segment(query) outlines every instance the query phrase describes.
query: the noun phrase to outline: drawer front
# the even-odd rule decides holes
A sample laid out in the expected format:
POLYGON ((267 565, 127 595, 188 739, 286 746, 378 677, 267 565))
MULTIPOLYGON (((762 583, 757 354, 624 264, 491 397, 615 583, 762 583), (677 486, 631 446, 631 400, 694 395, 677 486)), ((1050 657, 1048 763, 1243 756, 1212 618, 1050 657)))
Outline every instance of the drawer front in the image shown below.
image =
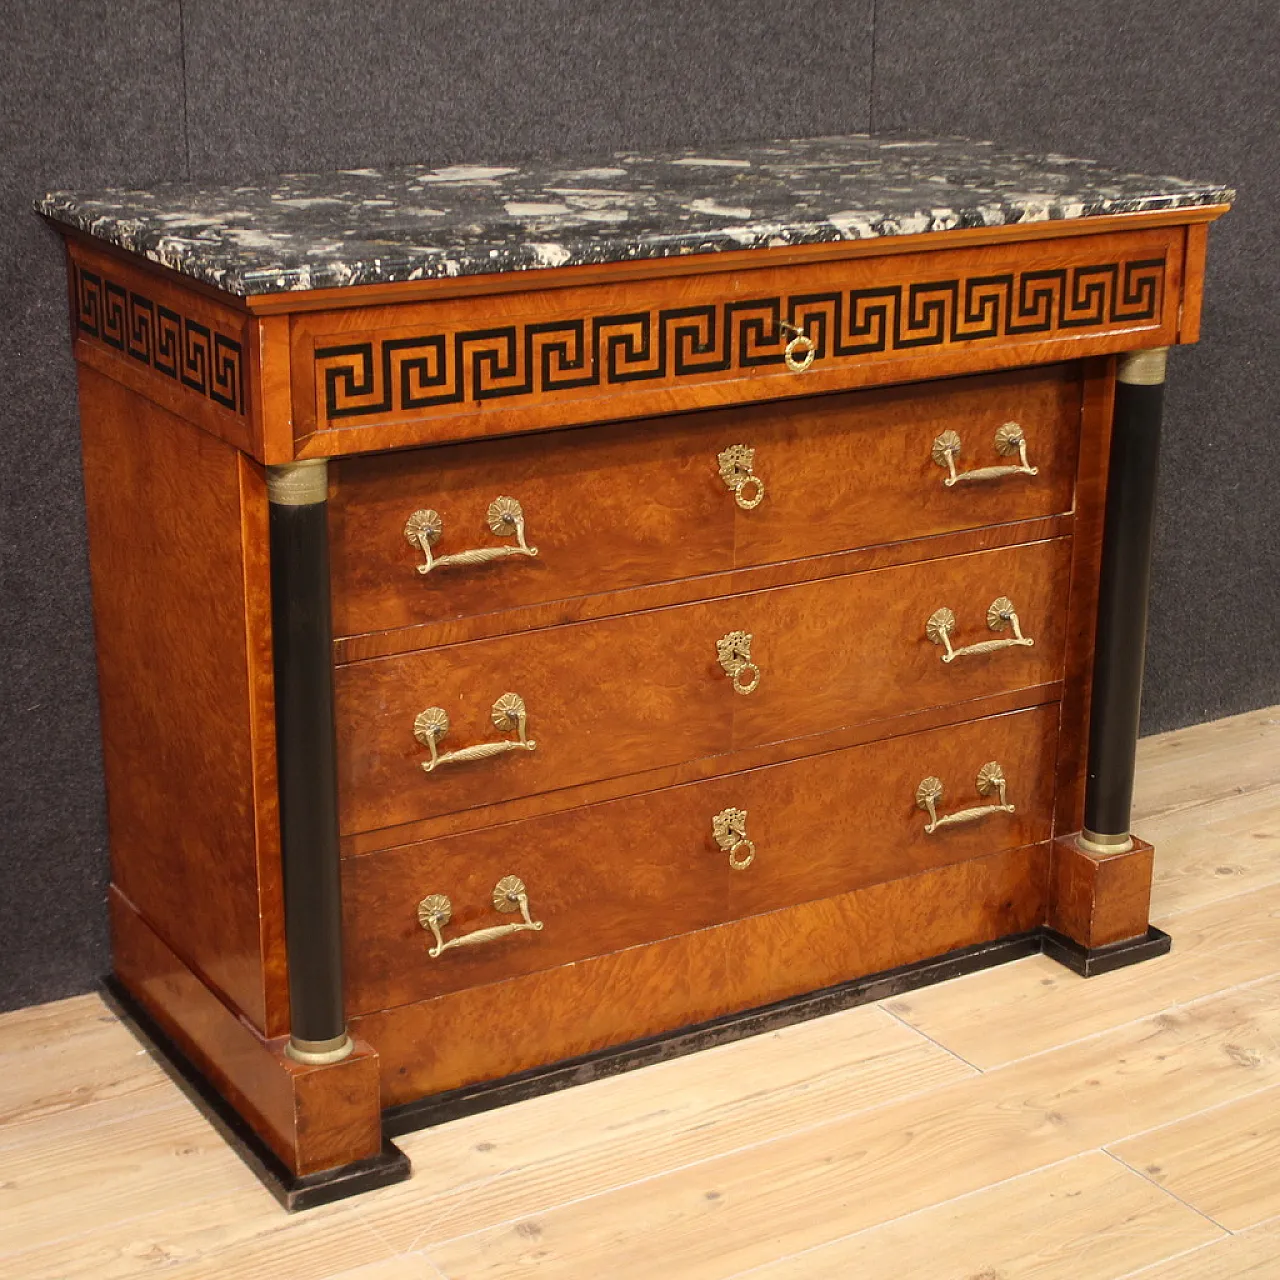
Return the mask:
POLYGON ((1078 367, 1061 366, 888 390, 845 394, 537 436, 342 460, 335 465, 331 512, 335 631, 344 636, 440 621, 830 552, 1060 513, 1072 507, 1081 394, 1078 367), (968 481, 964 473, 1021 466, 1021 453, 997 432, 1009 421, 1019 424, 1034 474, 1007 471, 968 481), (959 441, 954 462, 959 482, 949 487, 950 469, 933 458, 935 441, 959 441), (721 476, 720 455, 735 445, 751 451, 725 462, 733 487, 721 476))
POLYGON ((614 278, 587 283, 578 272, 521 272, 503 282, 481 277, 432 288, 429 300, 295 313, 288 325, 294 437, 308 456, 363 452, 590 423, 849 390, 1170 344, 1178 340, 1186 227, 1162 226, 1098 234, 1078 225, 1073 234, 984 245, 863 244, 748 254, 735 261, 698 256, 681 264, 606 270, 614 278), (790 325, 804 331, 816 349, 803 372, 786 361, 790 325))
MULTIPOLYGON (((1045 920, 1049 856, 1048 843, 997 853, 841 895, 735 921, 548 970, 352 1018, 351 1034, 377 1047, 385 1106, 407 1103, 484 1080, 495 1080, 618 1045, 672 1032, 690 1048, 685 1032, 714 1019, 814 992, 795 1016, 812 1016, 841 1007, 841 1000, 825 999, 821 989, 1036 928, 1045 920)), ((724 1025, 697 1038, 703 1046, 724 1041, 724 1025)), ((766 1030, 772 1020, 767 1012, 739 1029, 766 1030)))
POLYGON ((1058 706, 1053 704, 384 852, 344 861, 348 1004, 354 1013, 376 1010, 559 965, 1045 840, 1050 836, 1058 706), (442 942, 473 938, 430 955, 437 938, 418 919, 423 901, 434 911, 442 942), (525 923, 517 890, 507 888, 511 876, 523 884, 530 923, 539 926, 484 932, 525 923), (934 831, 918 797, 928 794, 939 822, 934 831), (1005 811, 999 781, 992 781, 991 761, 1002 770, 1005 811), (448 920, 439 911, 439 898, 448 898, 448 920))
POLYGON ((344 834, 373 831, 426 817, 837 729, 911 711, 1049 683, 1062 678, 1070 539, 1057 539, 498 638, 343 666, 336 671, 341 816, 344 834), (517 717, 503 715, 498 699, 513 692, 524 702, 526 749, 520 749, 517 717), (1009 601, 1026 644, 1015 644, 1013 619, 987 618, 994 601, 1009 601), (935 619, 948 609, 955 620, 944 638, 935 619), (961 653, 962 648, 1004 641, 999 650, 961 653), (947 639, 957 657, 945 662, 947 639))

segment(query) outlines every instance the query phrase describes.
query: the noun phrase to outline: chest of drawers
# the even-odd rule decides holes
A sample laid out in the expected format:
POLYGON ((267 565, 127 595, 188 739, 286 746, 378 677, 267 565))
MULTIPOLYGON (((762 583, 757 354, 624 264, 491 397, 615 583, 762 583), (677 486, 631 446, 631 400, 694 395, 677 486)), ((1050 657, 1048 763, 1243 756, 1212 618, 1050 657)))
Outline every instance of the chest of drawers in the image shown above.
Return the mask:
POLYGON ((569 168, 413 170, 286 179, 265 187, 46 197, 40 206, 67 234, 108 789, 116 998, 204 1099, 284 1202, 298 1208, 408 1175, 394 1133, 1045 948, 1084 975, 1161 953, 1169 941, 1146 922, 1153 853, 1128 830, 1164 347, 1196 340, 1207 228, 1231 197, 1224 188, 1015 157, 956 141, 924 148, 851 137, 569 168))

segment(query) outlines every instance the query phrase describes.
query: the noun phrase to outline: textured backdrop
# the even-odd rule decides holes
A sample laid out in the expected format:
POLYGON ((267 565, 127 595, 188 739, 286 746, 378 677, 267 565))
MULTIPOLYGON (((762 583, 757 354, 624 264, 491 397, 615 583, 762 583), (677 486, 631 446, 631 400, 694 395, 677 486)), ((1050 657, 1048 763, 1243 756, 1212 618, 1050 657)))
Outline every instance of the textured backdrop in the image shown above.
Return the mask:
POLYGON ((772 0, 703 3, 476 0, 0 0, 0 201, 1 380, 8 393, 0 478, 0 908, 0 1009, 85 991, 107 967, 105 830, 72 375, 59 238, 28 210, 43 189, 243 177, 273 170, 412 162, 517 161, 531 155, 881 129, 961 133, 1239 186, 1238 208, 1212 230, 1204 343, 1174 354, 1143 728, 1151 732, 1280 701, 1280 676, 1273 658, 1280 614, 1279 432, 1280 313, 1270 305, 1280 265, 1280 30, 1274 0, 1095 0, 1046 6, 1006 0, 815 0, 791 8, 772 0))

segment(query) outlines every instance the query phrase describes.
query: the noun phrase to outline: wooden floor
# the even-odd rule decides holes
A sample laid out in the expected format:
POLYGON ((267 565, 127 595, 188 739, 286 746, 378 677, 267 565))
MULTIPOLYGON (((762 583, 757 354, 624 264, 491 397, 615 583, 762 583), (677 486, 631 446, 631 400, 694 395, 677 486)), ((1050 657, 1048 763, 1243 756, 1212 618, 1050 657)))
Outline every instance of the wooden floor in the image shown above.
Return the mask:
POLYGON ((1154 918, 1175 937, 1170 956, 1086 983, 1043 956, 405 1138, 416 1171, 410 1183, 295 1217, 287 1217, 95 996, 0 1016, 0 1276, 7 1280, 101 1280, 158 1275, 168 1280, 476 1280, 481 1277, 687 1278, 961 1280, 1280 1278, 1280 707, 1143 741, 1135 829, 1157 846, 1154 918))

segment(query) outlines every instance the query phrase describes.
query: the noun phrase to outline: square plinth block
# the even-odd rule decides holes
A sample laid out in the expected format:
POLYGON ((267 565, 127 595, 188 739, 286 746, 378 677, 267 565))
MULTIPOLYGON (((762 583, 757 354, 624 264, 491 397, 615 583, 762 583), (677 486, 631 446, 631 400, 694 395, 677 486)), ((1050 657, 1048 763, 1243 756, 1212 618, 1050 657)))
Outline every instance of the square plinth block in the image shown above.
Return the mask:
POLYGON ((1081 849, 1074 836, 1056 839, 1052 845, 1049 927, 1086 948, 1096 948, 1145 935, 1148 930, 1154 847, 1134 836, 1132 848, 1121 852, 1100 854, 1081 849))

